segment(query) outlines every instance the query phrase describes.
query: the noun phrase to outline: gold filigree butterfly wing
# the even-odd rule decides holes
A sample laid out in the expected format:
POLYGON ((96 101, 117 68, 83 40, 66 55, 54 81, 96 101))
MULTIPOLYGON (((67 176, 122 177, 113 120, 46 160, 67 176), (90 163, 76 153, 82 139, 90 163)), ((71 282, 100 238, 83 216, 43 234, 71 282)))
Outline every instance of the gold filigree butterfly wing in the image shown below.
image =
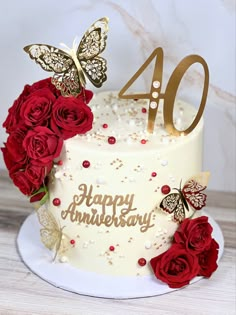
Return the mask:
POLYGON ((48 248, 50 250, 56 250, 56 253, 59 250, 60 244, 58 240, 60 239, 60 234, 59 234, 55 231, 50 230, 43 228, 39 230, 41 231, 40 232, 41 240, 47 249, 48 248))
POLYGON ((184 205, 182 201, 180 201, 177 206, 174 212, 174 218, 173 218, 175 222, 181 223, 185 218, 185 210, 184 205))
POLYGON ((75 63, 72 57, 64 51, 49 45, 40 44, 27 45, 24 49, 34 61, 42 67, 45 71, 54 72, 52 83, 60 90, 62 95, 65 96, 71 95, 76 96, 81 92, 81 86, 77 68, 75 63))
POLYGON ((78 59, 82 69, 86 76, 92 83, 95 87, 101 87, 103 83, 107 78, 106 73, 107 67, 105 59, 99 56, 104 50, 106 46, 106 42, 108 29, 108 18, 102 18, 94 23, 87 31, 84 35, 79 45, 77 52, 77 59, 78 59))
POLYGON ((188 182, 187 182, 185 186, 183 188, 183 192, 184 196, 187 201, 195 210, 199 210, 203 208, 206 204, 206 197, 207 197, 204 193, 200 192, 206 188, 197 183, 192 180, 188 182))
POLYGON ((201 172, 196 176, 187 181, 184 186, 182 192, 185 198, 190 205, 196 210, 200 210, 206 205, 206 201, 207 195, 201 192, 206 189, 208 182, 210 174, 209 172, 201 172))
POLYGON ((181 197, 180 193, 172 193, 163 198, 163 199, 160 204, 160 208, 164 211, 170 214, 172 214, 173 212, 174 217, 174 221, 181 223, 185 217, 185 213, 184 204, 181 198, 181 197))
POLYGON ((55 254, 54 261, 60 249, 63 232, 62 234, 62 228, 59 227, 54 217, 48 209, 45 206, 41 206, 37 211, 37 213, 40 224, 44 227, 40 229, 41 240, 45 247, 49 249, 50 250, 55 250, 55 254))
POLYGON ((161 201, 160 207, 165 211, 165 212, 170 213, 174 212, 178 204, 180 199, 180 195, 177 193, 172 193, 168 195, 161 201))

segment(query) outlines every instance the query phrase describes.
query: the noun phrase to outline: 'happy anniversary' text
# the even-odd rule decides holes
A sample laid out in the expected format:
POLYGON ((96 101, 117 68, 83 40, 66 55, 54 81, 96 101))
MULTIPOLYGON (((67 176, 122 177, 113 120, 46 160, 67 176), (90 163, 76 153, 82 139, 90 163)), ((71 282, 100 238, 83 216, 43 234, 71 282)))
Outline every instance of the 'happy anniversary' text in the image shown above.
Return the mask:
POLYGON ((151 224, 152 216, 152 212, 141 214, 133 214, 138 209, 133 207, 134 194, 118 195, 107 195, 97 194, 93 195, 93 187, 91 184, 89 187, 85 184, 81 184, 78 188, 81 193, 73 196, 73 200, 69 206, 67 210, 62 210, 61 215, 62 219, 66 220, 68 217, 72 223, 73 222, 84 223, 88 225, 94 225, 98 226, 103 225, 109 227, 113 225, 116 227, 120 227, 140 225, 140 232, 146 232, 150 228, 154 226, 154 224, 151 224), (90 212, 81 211, 78 207, 83 205, 90 209, 90 212), (101 207, 101 211, 98 212, 97 206, 101 207), (108 211, 112 213, 110 215, 108 211))

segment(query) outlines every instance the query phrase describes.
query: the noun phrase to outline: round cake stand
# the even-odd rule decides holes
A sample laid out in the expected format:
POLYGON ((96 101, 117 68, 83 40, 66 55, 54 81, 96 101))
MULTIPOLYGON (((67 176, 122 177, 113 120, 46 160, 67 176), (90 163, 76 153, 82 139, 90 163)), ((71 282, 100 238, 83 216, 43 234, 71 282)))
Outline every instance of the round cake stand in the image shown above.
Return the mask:
MULTIPOLYGON (((73 267, 66 263, 52 262, 52 253, 44 247, 40 240, 40 226, 38 222, 37 215, 34 213, 27 217, 20 229, 17 240, 18 249, 22 259, 31 271, 47 282, 55 286, 65 290, 84 295, 107 298, 125 299, 130 298, 136 298, 160 295, 177 290, 170 288, 165 284, 156 279, 154 275, 136 277, 100 275, 95 273, 83 271, 73 267)), ((213 226, 213 236, 219 245, 219 260, 223 254, 224 240, 222 232, 218 224, 208 215, 210 224, 213 226)), ((202 279, 202 277, 196 277, 191 282, 191 284, 202 279)))

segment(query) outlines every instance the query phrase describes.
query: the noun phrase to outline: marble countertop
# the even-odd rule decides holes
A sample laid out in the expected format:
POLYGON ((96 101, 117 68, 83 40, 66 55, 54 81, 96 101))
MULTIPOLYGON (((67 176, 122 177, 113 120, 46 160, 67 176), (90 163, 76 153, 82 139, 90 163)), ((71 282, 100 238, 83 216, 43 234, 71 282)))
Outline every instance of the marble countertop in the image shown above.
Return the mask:
POLYGON ((156 313, 161 314, 189 314, 193 315, 206 314, 236 314, 235 297, 236 285, 235 278, 236 236, 235 232, 236 222, 235 197, 232 193, 208 192, 208 205, 207 212, 215 219, 222 229, 225 240, 225 247, 223 256, 219 264, 219 268, 209 280, 202 280, 184 289, 160 296, 139 299, 117 300, 96 298, 74 294, 54 287, 36 276, 22 263, 16 248, 16 238, 19 228, 26 217, 32 212, 32 208, 28 201, 18 193, 8 179, 6 174, 2 173, 0 178, 0 315, 46 315, 101 314, 120 314, 124 315, 141 314, 147 315, 156 313))

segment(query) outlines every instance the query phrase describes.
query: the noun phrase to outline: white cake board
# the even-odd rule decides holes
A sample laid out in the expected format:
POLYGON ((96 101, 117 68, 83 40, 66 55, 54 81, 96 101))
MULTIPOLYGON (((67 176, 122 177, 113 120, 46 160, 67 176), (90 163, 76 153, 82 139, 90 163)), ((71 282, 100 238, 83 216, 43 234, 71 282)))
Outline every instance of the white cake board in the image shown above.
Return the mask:
MULTIPOLYGON (((73 267, 66 263, 52 262, 52 253, 44 247, 40 240, 40 226, 38 222, 37 215, 34 213, 27 217, 20 229, 17 240, 18 249, 23 261, 27 265, 30 270, 46 281, 59 288, 79 294, 97 297, 122 299, 146 297, 160 295, 177 290, 167 287, 169 286, 156 279, 154 275, 134 277, 122 276, 99 275, 95 273, 83 271, 73 267)), ((213 226, 213 236, 219 244, 219 260, 223 254, 224 242, 222 232, 218 224, 208 215, 210 224, 213 226)), ((196 277, 191 282, 191 284, 202 279, 202 277, 196 277)))

